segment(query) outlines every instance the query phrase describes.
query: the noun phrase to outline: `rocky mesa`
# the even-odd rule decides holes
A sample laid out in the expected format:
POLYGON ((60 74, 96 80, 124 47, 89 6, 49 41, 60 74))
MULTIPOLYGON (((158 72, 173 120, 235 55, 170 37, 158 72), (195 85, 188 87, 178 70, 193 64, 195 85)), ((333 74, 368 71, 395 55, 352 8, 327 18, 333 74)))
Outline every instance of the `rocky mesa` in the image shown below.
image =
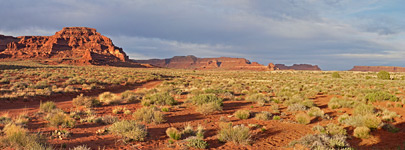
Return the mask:
POLYGON ((353 68, 348 71, 355 71, 372 72, 377 72, 381 71, 394 72, 405 72, 405 67, 388 66, 354 66, 353 68))
POLYGON ((291 66, 287 66, 283 64, 275 64, 275 67, 279 69, 280 70, 306 70, 321 71, 321 70, 318 66, 318 65, 302 64, 294 64, 291 66))
POLYGON ((66 27, 55 33, 55 35, 49 36, 24 36, 16 37, 0 35, 0 59, 30 59, 41 60, 47 62, 61 63, 78 64, 105 65, 122 65, 126 66, 137 65, 141 66, 140 64, 136 64, 130 61, 123 49, 115 46, 110 38, 102 35, 93 28, 83 27, 66 27))

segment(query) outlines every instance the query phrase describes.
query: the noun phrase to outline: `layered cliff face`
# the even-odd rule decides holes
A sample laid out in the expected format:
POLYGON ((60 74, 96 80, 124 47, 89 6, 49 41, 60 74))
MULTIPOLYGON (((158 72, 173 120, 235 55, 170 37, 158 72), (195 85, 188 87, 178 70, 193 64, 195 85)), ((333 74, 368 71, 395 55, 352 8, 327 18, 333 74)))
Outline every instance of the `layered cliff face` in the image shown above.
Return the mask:
POLYGON ((198 58, 194 56, 190 55, 188 56, 176 56, 172 58, 166 59, 161 59, 139 60, 135 60, 136 62, 141 63, 145 63, 160 67, 168 68, 185 69, 213 69, 236 70, 254 70, 261 71, 272 70, 276 70, 273 68, 269 68, 269 66, 266 66, 259 64, 256 62, 251 63, 249 60, 242 58, 218 57, 220 58, 198 58))
POLYGON ((311 70, 318 71, 322 70, 318 67, 318 65, 302 64, 294 64, 291 66, 287 66, 283 64, 275 64, 276 65, 274 66, 280 70, 311 70))
POLYGON ((105 65, 125 62, 129 61, 128 57, 122 49, 115 46, 109 38, 98 33, 96 29, 84 27, 65 27, 60 31, 51 36, 27 36, 13 37, 0 35, 0 58, 29 59, 60 59, 67 62, 85 64, 105 65))
POLYGON ((353 68, 348 71, 360 71, 369 72, 367 71, 374 72, 384 71, 393 72, 405 72, 405 67, 386 66, 354 66, 353 68))

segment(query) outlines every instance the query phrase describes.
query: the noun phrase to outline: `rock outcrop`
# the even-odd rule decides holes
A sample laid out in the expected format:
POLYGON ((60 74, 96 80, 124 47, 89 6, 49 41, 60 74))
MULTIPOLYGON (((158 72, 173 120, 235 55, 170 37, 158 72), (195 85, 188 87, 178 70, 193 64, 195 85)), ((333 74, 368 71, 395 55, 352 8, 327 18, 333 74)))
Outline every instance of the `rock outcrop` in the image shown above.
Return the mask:
POLYGON ((353 68, 348 71, 355 71, 372 72, 377 72, 381 71, 394 72, 405 72, 405 67, 388 66, 354 66, 353 68))
POLYGON ((0 58, 7 59, 26 59, 49 60, 57 60, 63 63, 85 64, 102 65, 113 65, 128 62, 126 63, 131 63, 128 57, 122 49, 114 45, 111 39, 98 33, 96 29, 84 27, 66 27, 55 33, 55 35, 49 36, 27 36, 13 37, 0 35, 0 58))
POLYGON ((287 66, 283 64, 275 64, 275 67, 279 69, 280 70, 306 70, 321 71, 321 70, 318 66, 318 65, 302 64, 294 64, 291 66, 287 66))
POLYGON ((260 71, 275 70, 274 65, 273 68, 259 64, 256 62, 250 62, 249 60, 242 58, 218 57, 220 58, 198 58, 194 56, 190 55, 188 56, 176 56, 172 58, 166 59, 161 59, 139 60, 135 60, 135 62, 142 63, 150 64, 156 66, 165 68, 188 69, 194 69, 198 70, 209 69, 213 69, 234 70, 253 70, 260 71))

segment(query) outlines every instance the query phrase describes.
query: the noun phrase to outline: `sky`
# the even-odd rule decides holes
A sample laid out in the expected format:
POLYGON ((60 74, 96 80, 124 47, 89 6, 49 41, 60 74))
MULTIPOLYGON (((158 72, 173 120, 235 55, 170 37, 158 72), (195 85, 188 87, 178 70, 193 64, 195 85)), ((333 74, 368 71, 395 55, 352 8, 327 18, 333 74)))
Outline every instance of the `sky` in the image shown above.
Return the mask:
POLYGON ((305 63, 318 65, 323 70, 349 70, 355 65, 365 65, 404 66, 405 49, 405 7, 403 0, 34 0, 0 0, 0 34, 16 36, 27 35, 37 35, 50 36, 64 27, 73 26, 82 26, 96 28, 98 32, 111 38, 116 46, 122 47, 131 59, 169 58, 174 56, 193 55, 200 57, 218 57, 222 56, 244 58, 266 65, 270 63, 299 64, 305 63))

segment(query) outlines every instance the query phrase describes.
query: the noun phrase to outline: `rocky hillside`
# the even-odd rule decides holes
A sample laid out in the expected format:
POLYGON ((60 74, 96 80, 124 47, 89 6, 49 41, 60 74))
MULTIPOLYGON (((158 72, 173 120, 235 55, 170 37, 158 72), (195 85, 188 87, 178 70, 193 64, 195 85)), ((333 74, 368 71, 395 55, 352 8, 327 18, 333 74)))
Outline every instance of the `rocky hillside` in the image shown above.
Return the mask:
POLYGON ((405 72, 405 67, 386 66, 354 66, 353 68, 348 71, 361 71, 368 72, 366 71, 375 72, 383 71, 394 72, 405 72))
POLYGON ((274 66, 280 70, 311 70, 318 71, 322 70, 318 67, 318 65, 302 64, 294 64, 291 66, 287 66, 283 64, 275 64, 276 65, 274 66))
POLYGON ((111 39, 98 33, 96 29, 84 27, 66 27, 55 33, 55 35, 49 36, 25 36, 15 37, 0 35, 0 59, 31 59, 40 60, 51 63, 87 64, 98 65, 140 65, 130 62, 128 57, 122 49, 114 45, 111 39))
POLYGON ((135 60, 135 62, 142 63, 150 64, 155 66, 167 68, 186 69, 198 69, 196 70, 205 69, 213 69, 234 70, 255 70, 260 71, 271 70, 275 70, 274 65, 270 63, 267 67, 256 62, 250 62, 249 60, 242 58, 218 57, 220 58, 198 58, 194 56, 190 55, 188 56, 176 56, 172 58, 166 59, 161 59, 139 60, 135 60))

